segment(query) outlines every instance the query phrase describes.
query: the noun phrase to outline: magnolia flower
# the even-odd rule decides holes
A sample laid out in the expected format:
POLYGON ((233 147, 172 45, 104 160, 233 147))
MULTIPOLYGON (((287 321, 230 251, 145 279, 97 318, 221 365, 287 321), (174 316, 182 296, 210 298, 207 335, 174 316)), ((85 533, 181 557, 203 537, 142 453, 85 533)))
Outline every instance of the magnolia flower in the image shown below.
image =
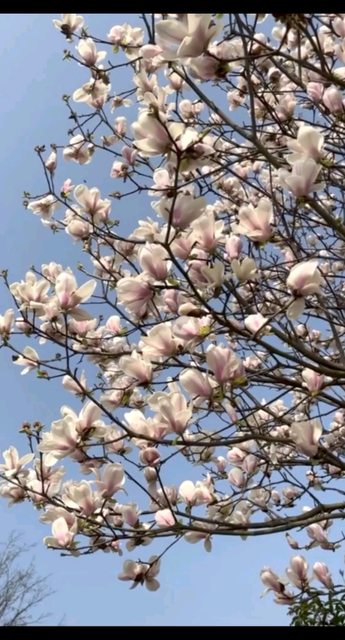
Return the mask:
POLYGON ((158 510, 155 515, 155 520, 158 526, 161 527, 171 527, 175 525, 175 519, 170 509, 165 509, 161 510, 158 510))
MULTIPOLYGON (((204 336, 210 333, 210 317, 199 319, 193 318, 182 314, 182 309, 178 308, 181 315, 173 324, 172 328, 173 334, 182 340, 188 348, 192 349, 194 345, 203 340, 204 336)), ((196 310, 196 307, 192 308, 196 310)))
POLYGON ((56 496, 60 492, 61 484, 61 479, 56 482, 50 480, 48 481, 36 478, 32 478, 27 482, 26 486, 28 490, 28 495, 30 496, 31 500, 34 505, 41 505, 42 503, 47 504, 52 497, 56 496))
POLYGON ((53 23, 55 27, 61 31, 66 37, 70 38, 72 34, 76 32, 83 27, 84 23, 84 18, 75 14, 62 14, 62 20, 53 19, 53 23))
POLYGON ((331 589, 333 588, 333 582, 331 574, 326 564, 319 562, 315 562, 313 566, 313 574, 315 578, 321 582, 326 588, 331 589))
POLYGON ((64 271, 57 277, 55 285, 55 292, 59 303, 62 309, 68 311, 72 310, 81 303, 87 301, 92 295, 97 285, 96 280, 90 280, 78 288, 76 278, 70 273, 64 271))
POLYGON ((267 325, 267 320, 259 313, 255 314, 253 314, 246 317, 244 321, 244 324, 247 330, 254 334, 258 333, 263 326, 264 325, 268 326, 267 325))
POLYGON ((117 45, 121 44, 122 41, 126 34, 126 28, 128 25, 119 26, 121 25, 117 25, 113 27, 112 27, 110 31, 107 35, 107 36, 109 40, 112 44, 117 45))
POLYGON ((135 588, 138 584, 144 584, 149 591, 156 591, 160 585, 155 576, 158 575, 160 568, 160 561, 157 556, 151 556, 148 561, 148 563, 135 562, 131 560, 125 560, 123 567, 123 571, 118 575, 118 579, 122 581, 132 581, 133 583, 131 589, 135 588))
POLYGON ((55 151, 53 150, 45 162, 45 167, 52 173, 54 172, 57 166, 57 155, 55 151))
POLYGON ((197 522, 198 528, 206 529, 204 532, 198 531, 188 531, 184 536, 184 540, 191 544, 195 544, 204 539, 204 547, 205 551, 210 552, 212 551, 212 545, 210 528, 212 531, 213 527, 207 523, 197 522))
POLYGON ((95 513, 100 508, 105 501, 100 492, 94 493, 92 490, 90 482, 83 480, 81 481, 64 485, 65 491, 64 499, 66 506, 79 510, 81 514, 88 517, 95 513))
POLYGON ((61 197, 66 198, 69 196, 74 186, 71 179, 69 178, 65 180, 61 187, 60 192, 61 197))
POLYGON ((278 175, 281 186, 292 193, 296 197, 301 197, 306 196, 311 192, 315 192, 323 189, 325 183, 315 183, 322 167, 309 157, 302 160, 298 160, 293 163, 291 173, 284 169, 278 169, 278 175))
POLYGON ((154 406, 155 409, 159 411, 159 416, 161 420, 169 426, 172 431, 178 434, 182 434, 186 430, 187 426, 193 415, 191 408, 188 404, 185 397, 178 391, 168 394, 159 392, 153 395, 149 401, 150 406, 154 406))
POLYGON ((188 86, 186 82, 176 73, 170 69, 165 69, 164 74, 169 84, 165 89, 167 92, 172 93, 176 91, 188 90, 188 86))
MULTIPOLYGON (((258 464, 258 459, 254 454, 249 454, 244 458, 242 466, 243 471, 249 475, 252 475, 257 470, 258 464)), ((266 503, 270 500, 270 494, 264 489, 254 489, 251 493, 251 500, 257 504, 265 507, 266 503)))
POLYGON ((193 238, 197 238, 198 245, 206 251, 211 251, 217 247, 219 241, 222 236, 224 226, 224 222, 220 220, 216 221, 213 213, 205 213, 192 223, 193 231, 193 238))
POLYGON ((309 261, 300 263, 292 268, 287 279, 286 285, 297 295, 305 297, 309 295, 322 293, 320 287, 323 283, 323 279, 318 269, 318 262, 314 259, 309 261))
POLYGON ((291 606, 295 601, 295 595, 293 592, 289 591, 285 591, 282 593, 275 593, 274 601, 275 603, 280 605, 291 606))
POLYGON ((284 592, 286 583, 285 579, 281 578, 269 568, 265 567, 260 573, 260 577, 263 583, 267 587, 262 596, 270 591, 274 591, 276 593, 280 594, 284 592))
POLYGON ((68 146, 64 148, 63 152, 63 156, 65 160, 69 161, 73 161, 77 162, 82 165, 90 163, 92 157, 91 150, 93 150, 93 146, 91 143, 85 146, 85 141, 84 137, 80 133, 70 139, 68 146))
POLYGON ((161 456, 158 450, 154 447, 148 447, 146 448, 141 450, 139 455, 139 459, 142 464, 147 465, 151 467, 156 465, 160 462, 161 456))
POLYGON ((110 108, 111 114, 116 109, 120 107, 124 107, 128 108, 133 104, 131 100, 127 98, 122 98, 119 96, 115 95, 113 96, 110 108))
POLYGON ((333 85, 325 90, 322 97, 322 102, 332 114, 338 114, 343 113, 344 109, 343 98, 342 100, 342 95, 338 88, 333 85))
POLYGON ((145 467, 145 469, 143 469, 143 474, 145 478, 145 480, 149 483, 153 483, 157 480, 158 476, 157 471, 154 467, 145 467))
POLYGON ((225 272, 224 263, 218 262, 210 266, 202 266, 200 271, 202 275, 206 280, 208 285, 212 287, 220 287, 224 280, 225 272))
POLYGON ((118 301, 126 306, 126 307, 130 312, 139 317, 143 317, 147 312, 149 302, 152 300, 153 292, 149 282, 144 274, 141 274, 137 276, 129 276, 120 279, 117 284, 117 289, 118 301))
POLYGON ((197 506, 203 504, 207 504, 212 502, 212 496, 210 492, 205 485, 196 486, 190 481, 184 481, 179 488, 179 494, 183 501, 189 506, 197 506))
POLYGON ((314 419, 314 420, 295 422, 291 425, 291 439, 295 442, 297 450, 310 457, 315 456, 318 450, 318 442, 322 434, 322 426, 318 420, 314 419))
POLYGON ((87 336, 87 334, 95 329, 97 325, 97 319, 95 318, 91 320, 75 320, 73 317, 68 324, 68 328, 70 333, 83 337, 87 336))
POLYGON ((171 190, 173 186, 173 180, 170 175, 167 169, 155 169, 153 176, 154 183, 150 190, 148 191, 148 195, 155 196, 162 194, 167 191, 171 190))
MULTIPOLYGON (((137 87, 136 95, 139 101, 142 101, 146 93, 153 93, 158 84, 157 74, 153 74, 149 77, 144 69, 140 69, 138 73, 133 76, 133 81, 137 87)), ((146 45, 140 49, 140 54, 144 56, 147 51, 147 47, 151 48, 153 47, 157 52, 157 47, 154 45, 146 45)))
POLYGON ((52 215, 54 211, 58 208, 59 204, 55 197, 51 193, 50 195, 32 202, 26 207, 30 210, 36 215, 41 215, 43 220, 48 220, 52 215))
POLYGON ((62 384, 64 388, 74 394, 83 396, 87 389, 86 380, 86 376, 84 371, 81 372, 80 380, 76 381, 71 377, 67 375, 63 376, 62 384))
POLYGON ((180 101, 179 106, 179 110, 183 119, 187 121, 192 120, 201 113, 204 108, 205 104, 201 102, 197 102, 193 103, 191 100, 185 99, 180 101))
POLYGON ((81 206, 83 211, 91 217, 95 224, 102 222, 108 219, 111 207, 111 203, 109 199, 102 200, 100 196, 101 196, 99 189, 95 188, 88 189, 85 185, 78 185, 74 191, 74 197, 81 206))
POLYGON ((29 322, 28 322, 22 319, 24 318, 18 318, 17 320, 16 318, 15 324, 16 328, 20 331, 27 334, 27 335, 31 333, 32 332, 32 328, 29 322))
POLYGON ((238 488, 242 488, 246 486, 247 482, 247 481, 243 472, 240 468, 236 467, 233 467, 228 474, 228 479, 230 483, 238 488))
POLYGON ((332 380, 332 379, 322 374, 319 374, 313 370, 307 368, 302 370, 302 377, 304 381, 304 386, 306 386, 308 390, 312 393, 318 392, 323 386, 332 380))
POLYGON ((66 521, 63 517, 59 517, 53 522, 52 527, 52 531, 53 537, 45 537, 43 541, 46 546, 56 548, 68 548, 73 541, 75 534, 70 530, 66 521))
POLYGON ((20 472, 22 476, 28 475, 30 471, 23 470, 23 467, 33 460, 35 454, 27 454, 21 458, 19 458, 18 451, 12 445, 8 450, 4 451, 3 456, 6 464, 0 464, 0 471, 4 476, 8 478, 12 477, 16 475, 20 472))
POLYGON ((11 507, 14 504, 18 503, 24 500, 26 496, 26 491, 24 487, 16 485, 10 484, 3 484, 0 488, 0 495, 5 498, 9 498, 10 500, 7 507, 11 507))
POLYGON ((131 125, 132 130, 134 134, 134 142, 141 155, 145 157, 152 157, 166 153, 168 149, 172 146, 172 140, 175 140, 183 131, 185 127, 184 123, 172 122, 168 122, 163 125, 158 118, 147 110, 143 110, 139 115, 138 120, 131 125))
MULTIPOLYGON (((121 464, 117 463, 108 463, 105 467, 102 480, 98 479, 95 483, 99 491, 104 498, 111 498, 116 492, 123 491, 122 487, 125 482, 125 476, 123 468, 121 464)), ((99 473, 97 473, 97 477, 100 478, 99 473)))
POLYGON ((174 227, 183 230, 187 229, 193 221, 200 217, 204 210, 206 205, 206 199, 203 197, 195 198, 189 194, 178 193, 176 198, 172 200, 164 196, 161 200, 152 203, 152 207, 160 217, 162 217, 174 227))
POLYGON ((217 386, 216 382, 209 377, 208 374, 205 374, 196 369, 190 368, 192 369, 187 369, 181 372, 179 379, 181 383, 184 388, 190 395, 194 397, 199 396, 202 398, 208 398, 212 396, 213 390, 215 386, 217 386))
POLYGON ((43 456, 35 459, 33 465, 36 477, 40 480, 48 481, 54 483, 60 483, 61 479, 65 474, 65 470, 63 466, 54 469, 54 468, 46 465, 46 457, 43 453, 43 456))
POLYGON ((70 416, 75 423, 76 429, 78 433, 82 434, 94 428, 96 435, 103 435, 104 431, 103 423, 99 419, 102 413, 102 409, 95 404, 91 399, 82 408, 78 416, 71 408, 64 406, 61 410, 63 418, 70 416))
POLYGON ((261 198, 257 207, 255 209, 251 204, 243 206, 239 209, 238 217, 239 223, 232 225, 232 232, 245 235, 252 241, 263 243, 267 242, 272 235, 273 210, 271 202, 263 198, 261 198))
POLYGON ((152 44, 146 44, 140 48, 140 54, 143 58, 142 65, 143 69, 142 70, 143 74, 146 70, 148 72, 154 71, 159 68, 166 65, 164 58, 162 58, 161 54, 163 50, 160 46, 152 44))
POLYGON ((146 384, 151 381, 152 377, 152 367, 151 363, 143 359, 137 351, 133 351, 131 355, 127 356, 128 355, 120 357, 119 365, 120 369, 127 375, 138 380, 139 383, 146 384))
POLYGON ((121 514, 123 518, 123 521, 131 527, 135 527, 138 521, 141 512, 138 510, 138 506, 137 503, 131 502, 126 504, 121 507, 121 514))
POLYGON ((286 537, 288 543, 290 547, 291 548, 295 550, 299 549, 299 546, 298 542, 287 533, 286 534, 285 533, 286 537))
POLYGON ((147 336, 142 338, 139 346, 141 347, 144 358, 152 359, 163 357, 167 357, 172 355, 175 353, 177 346, 177 340, 173 337, 170 323, 162 323, 153 327, 147 332, 147 336))
POLYGON ((246 257, 241 261, 237 259, 233 259, 231 262, 231 267, 239 281, 243 281, 252 280, 258 278, 258 273, 256 267, 255 261, 251 258, 246 257))
POLYGON ((323 94, 324 88, 323 84, 315 82, 309 82, 307 85, 307 94, 310 98, 312 100, 317 104, 321 102, 323 94))
POLYGON ((61 420, 59 420, 52 423, 50 432, 43 432, 41 442, 37 447, 38 451, 46 454, 46 464, 49 466, 53 466, 57 461, 66 457, 75 451, 79 437, 76 427, 76 423, 71 415, 67 415, 61 420))
POLYGON ((21 311, 28 308, 32 310, 35 310, 38 315, 42 315, 42 311, 45 303, 47 303, 49 299, 47 295, 50 285, 48 281, 44 279, 37 281, 35 274, 31 272, 27 272, 25 279, 25 282, 10 284, 10 291, 21 304, 20 309, 21 311))
POLYGON ((119 316, 114 315, 109 317, 105 325, 107 330, 116 335, 120 333, 122 328, 121 327, 121 321, 119 316))
POLYGON ((234 378, 236 376, 240 362, 238 359, 230 349, 221 344, 216 346, 211 345, 207 350, 206 361, 213 373, 215 378, 219 384, 223 384, 234 378))
POLYGON ((13 309, 9 309, 5 312, 4 316, 0 315, 0 335, 5 336, 10 334, 13 326, 15 317, 14 311, 13 309))
POLYGON ((141 248, 138 254, 139 263, 142 270, 146 272, 157 281, 165 281, 171 266, 171 261, 169 261, 167 251, 162 246, 153 244, 146 243, 146 245, 141 248))
POLYGON ((243 247, 242 240, 238 236, 231 234, 229 238, 227 238, 225 247, 226 251, 225 258, 229 260, 238 259, 240 258, 243 247))
POLYGON ((106 57, 107 53, 104 51, 97 52, 97 48, 92 38, 87 38, 85 39, 80 39, 77 47, 76 48, 78 52, 83 59, 84 62, 89 66, 94 66, 106 57))
POLYGON ((111 169, 110 176, 113 178, 126 178, 128 174, 128 165, 124 163, 115 161, 117 162, 114 162, 111 169))
POLYGON ((291 150, 296 152, 287 156, 287 161, 293 165, 296 161, 305 160, 309 158, 313 159, 315 161, 319 160, 323 154, 322 150, 324 142, 324 136, 312 126, 304 125, 299 128, 297 136, 297 140, 288 140, 287 145, 291 150))
POLYGON ((67 510, 62 507, 57 507, 53 505, 48 504, 45 511, 39 518, 40 522, 47 524, 48 523, 52 523, 62 516, 65 520, 69 529, 76 533, 77 533, 78 529, 78 522, 77 518, 75 514, 67 510))
MULTIPOLYGON (((143 534, 151 529, 151 525, 147 522, 141 524, 142 533, 139 540, 136 532, 129 533, 129 538, 126 547, 127 551, 130 552, 136 550, 139 544, 144 547, 149 545, 152 541, 152 537, 143 534)), ((155 589, 150 589, 153 590, 155 589)))
POLYGON ((85 220, 79 219, 75 219, 68 223, 68 224, 65 228, 66 233, 72 237, 76 241, 84 240, 89 236, 92 230, 92 226, 85 220))
POLYGON ((94 107, 98 106, 98 101, 100 101, 100 107, 107 99, 108 94, 111 88, 110 84, 106 84, 101 80, 93 79, 83 85, 79 88, 73 93, 73 100, 76 102, 87 103, 94 107))
MULTIPOLYGON (((49 264, 43 264, 42 267, 42 274, 45 278, 53 283, 55 283, 57 277, 63 270, 62 266, 54 262, 50 262, 49 264)), ((67 272, 69 269, 68 267, 67 272)))
POLYGON ((169 19, 156 23, 156 31, 160 44, 165 47, 171 45, 177 45, 177 51, 167 50, 163 51, 162 56, 168 60, 174 60, 180 58, 194 58, 202 55, 206 50, 210 42, 222 29, 222 23, 211 26, 212 14, 184 14, 180 20, 173 20, 169 19))
POLYGON ((233 447, 228 451, 227 456, 227 458, 230 463, 234 465, 242 466, 242 464, 246 456, 246 452, 237 447, 233 447))
POLYGON ((313 540, 313 546, 320 546, 325 549, 329 548, 330 544, 327 537, 327 533, 319 523, 313 523, 307 527, 306 531, 308 536, 313 540))
POLYGON ((23 351, 23 355, 18 356, 14 361, 14 364, 26 367, 22 370, 21 375, 25 375, 26 374, 35 368, 39 365, 39 357, 36 351, 32 347, 26 346, 23 351))
POLYGON ((130 46, 135 47, 136 58, 137 57, 138 47, 142 42, 144 37, 144 33, 142 29, 138 27, 133 27, 126 23, 122 26, 116 26, 111 29, 108 35, 109 40, 115 44, 121 44, 121 46, 125 47, 126 55, 130 58, 130 46), (121 41, 118 40, 120 34, 122 34, 121 41))
POLYGON ((301 589, 305 586, 308 581, 308 564, 306 560, 301 556, 297 555, 292 557, 290 561, 290 567, 285 571, 291 583, 298 588, 301 589))

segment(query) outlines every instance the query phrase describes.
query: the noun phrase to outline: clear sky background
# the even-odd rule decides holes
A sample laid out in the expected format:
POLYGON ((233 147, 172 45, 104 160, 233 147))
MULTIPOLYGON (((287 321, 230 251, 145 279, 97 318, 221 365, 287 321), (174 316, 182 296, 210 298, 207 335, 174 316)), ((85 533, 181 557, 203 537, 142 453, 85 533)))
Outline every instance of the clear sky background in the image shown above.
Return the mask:
MULTIPOLYGON (((64 613, 66 624, 87 626, 98 625, 146 626, 151 625, 250 625, 287 625, 286 609, 273 604, 271 595, 260 599, 263 586, 259 578, 260 569, 266 564, 282 574, 291 554, 283 536, 252 538, 244 542, 237 538, 215 539, 212 553, 206 554, 201 543, 193 546, 182 541, 164 557, 160 574, 161 590, 152 594, 142 586, 130 592, 128 584, 116 580, 124 558, 100 552, 91 557, 65 558, 43 546, 42 538, 50 533, 50 526, 38 523, 39 514, 29 505, 18 505, 8 509, 6 500, 0 499, 1 540, 5 540, 12 529, 24 531, 28 543, 38 543, 36 551, 37 570, 42 573, 51 573, 51 585, 58 593, 44 605, 53 615, 48 624, 55 625, 64 613)), ((83 259, 80 245, 74 245, 64 233, 54 236, 40 224, 40 220, 22 207, 21 199, 24 189, 35 195, 46 189, 38 159, 33 150, 36 144, 66 143, 71 122, 61 98, 64 93, 71 93, 87 79, 87 72, 72 62, 62 62, 62 50, 69 45, 52 25, 52 18, 59 18, 58 14, 3 14, 0 22, 1 64, 0 103, 1 222, 0 269, 8 268, 10 282, 21 280, 32 263, 38 268, 44 263, 54 261, 75 269, 77 262, 83 259)), ((12 365, 10 352, 3 349, 0 353, 0 394, 2 413, 0 432, 0 451, 14 444, 22 455, 28 451, 25 438, 18 433, 23 422, 38 420, 47 425, 60 417, 60 408, 64 403, 79 410, 77 401, 61 388, 61 382, 38 381, 34 373, 20 377, 20 368, 12 365)), ((60 161, 58 184, 70 176, 76 185, 86 179, 89 187, 99 186, 104 197, 118 186, 109 177, 110 165, 97 160, 85 168, 60 161)), ((112 218, 127 218, 121 229, 128 232, 137 226, 137 220, 152 215, 149 197, 131 199, 131 206, 115 203, 112 218)), ((126 14, 84 14, 86 24, 95 35, 105 38, 112 25, 133 22, 134 16, 126 14)), ((12 305, 8 292, 0 286, 0 314, 12 305)), ((331 561, 333 554, 317 551, 307 558, 331 561)), ((143 559, 155 552, 154 544, 140 552, 143 559)), ((124 108, 112 115, 129 115, 124 108)))

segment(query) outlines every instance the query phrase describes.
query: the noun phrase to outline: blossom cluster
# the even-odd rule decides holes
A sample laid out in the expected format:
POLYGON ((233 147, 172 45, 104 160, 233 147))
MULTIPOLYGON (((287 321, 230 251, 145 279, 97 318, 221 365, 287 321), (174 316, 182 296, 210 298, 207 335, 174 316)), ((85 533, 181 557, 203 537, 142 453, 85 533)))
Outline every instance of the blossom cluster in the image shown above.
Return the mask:
MULTIPOLYGON (((39 521, 51 525, 51 535, 44 538, 46 546, 74 556, 97 551, 135 554, 138 547, 162 541, 167 548, 179 540, 202 544, 208 553, 218 535, 239 536, 249 544, 251 535, 266 535, 295 529, 307 534, 305 545, 286 535, 291 549, 336 550, 344 540, 342 534, 330 536, 331 525, 341 518, 345 505, 341 483, 345 470, 345 407, 341 391, 345 381, 345 226, 343 221, 345 156, 340 142, 345 132, 345 14, 282 14, 279 22, 267 14, 153 14, 142 26, 114 25, 103 39, 90 36, 81 15, 64 14, 53 24, 74 47, 64 55, 89 73, 87 82, 64 99, 76 124, 65 147, 36 148, 45 168, 47 192, 38 198, 27 195, 24 206, 51 232, 63 232, 82 247, 89 263, 78 265, 78 279, 70 267, 53 262, 29 270, 21 282, 11 282, 6 271, 2 275, 14 303, 0 318, 0 336, 24 374, 35 371, 38 378, 60 383, 82 405, 79 411, 66 405, 48 430, 39 423, 22 425, 33 452, 21 457, 13 446, 2 455, 0 494, 14 504, 27 500, 42 512, 39 521), (102 149, 107 154, 113 194, 62 174, 56 187, 61 166, 93 165, 102 149), (112 212, 135 193, 141 195, 135 230, 124 235, 112 212), (125 66, 131 83, 121 92, 112 78, 125 66), (165 480, 167 465, 175 465, 176 485, 165 480), (65 481, 64 460, 79 477, 65 481), (139 220, 144 207, 151 207, 151 216, 139 220), (121 108, 134 116, 111 116, 121 108), (185 474, 181 459, 190 464, 190 474, 185 474), (90 113, 78 116, 78 103, 90 113), (14 345, 30 339, 23 349, 14 345), (53 356, 49 344, 60 350, 53 356)), ((285 580, 266 567, 260 577, 279 604, 290 604, 313 588, 304 556, 292 557, 285 580), (286 590, 288 583, 299 593, 286 590)), ((146 561, 126 559, 118 579, 156 591, 163 550, 146 561)), ((312 575, 327 591, 335 586, 324 562, 315 562, 312 575)))

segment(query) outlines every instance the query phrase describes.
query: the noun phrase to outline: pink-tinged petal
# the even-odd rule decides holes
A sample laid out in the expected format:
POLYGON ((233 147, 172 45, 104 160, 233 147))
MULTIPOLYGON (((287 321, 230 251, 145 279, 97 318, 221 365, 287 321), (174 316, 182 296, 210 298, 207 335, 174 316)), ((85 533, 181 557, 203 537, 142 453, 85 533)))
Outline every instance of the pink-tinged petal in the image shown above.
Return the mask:
POLYGON ((297 298, 290 304, 287 310, 287 317, 291 320, 295 320, 302 315, 305 309, 305 302, 304 298, 297 298))
POLYGON ((51 536, 47 536, 43 538, 43 542, 47 547, 58 548, 59 548, 59 545, 56 538, 51 536))
POLYGON ((210 553, 212 550, 212 542, 210 537, 207 537, 204 542, 204 548, 206 552, 210 553))
POLYGON ((158 526, 163 527, 170 527, 175 525, 175 520, 173 515, 170 509, 164 509, 156 512, 155 516, 155 520, 158 526))
POLYGON ((90 280, 77 289, 76 293, 75 294, 81 302, 84 302, 88 300, 92 295, 95 289, 96 289, 97 283, 95 280, 90 280))
POLYGON ((68 526, 65 519, 62 516, 53 522, 52 527, 52 531, 53 535, 61 546, 63 546, 69 542, 69 538, 68 533, 69 533, 68 526))
POLYGON ((291 439, 295 442, 297 450, 310 457, 315 456, 318 450, 318 442, 322 434, 322 426, 318 420, 314 419, 314 420, 295 422, 291 426, 291 439))
POLYGON ((257 333, 266 322, 266 320, 259 312, 258 314, 254 314, 250 315, 245 318, 244 323, 245 327, 251 332, 253 333, 257 333))
POLYGON ((185 26, 176 20, 164 20, 156 24, 156 33, 159 38, 168 44, 179 45, 187 34, 187 31, 185 26))
POLYGON ((155 579, 146 580, 145 583, 146 587, 149 591, 154 592, 158 590, 160 586, 160 583, 155 579))
POLYGON ((316 579, 323 584, 326 588, 331 589, 333 588, 333 581, 329 570, 326 564, 320 562, 316 562, 313 566, 313 574, 316 579))
POLYGON ((23 467, 34 459, 35 455, 36 454, 26 454, 26 455, 22 457, 19 461, 20 466, 23 467))
POLYGON ((179 493, 181 497, 186 503, 190 503, 193 501, 195 494, 195 487, 192 481, 185 481, 180 485, 179 489, 179 493))

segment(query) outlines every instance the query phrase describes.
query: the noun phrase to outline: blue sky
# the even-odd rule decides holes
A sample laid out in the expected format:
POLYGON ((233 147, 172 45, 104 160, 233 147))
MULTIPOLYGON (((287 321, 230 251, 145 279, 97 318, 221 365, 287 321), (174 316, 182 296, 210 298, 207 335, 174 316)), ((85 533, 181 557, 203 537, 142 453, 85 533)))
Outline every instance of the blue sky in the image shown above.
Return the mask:
MULTIPOLYGON (((117 580, 123 561, 119 556, 98 553, 92 557, 64 558, 42 546, 43 535, 50 535, 49 526, 38 523, 39 514, 29 505, 18 505, 8 510, 6 500, 0 500, 1 539, 5 540, 11 530, 18 529, 24 532, 28 543, 38 543, 36 554, 38 572, 52 574, 51 583, 58 593, 45 606, 54 614, 49 623, 54 625, 64 613, 66 624, 87 626, 98 625, 146 626, 151 625, 286 625, 286 609, 274 605, 270 596, 259 600, 263 587, 258 576, 262 567, 267 564, 281 573, 287 565, 290 553, 283 536, 254 538, 244 542, 237 538, 215 539, 213 553, 205 554, 202 544, 191 546, 183 541, 164 557, 160 577, 161 589, 153 595, 141 587, 129 592, 128 585, 117 580)), ((22 279, 32 263, 36 266, 52 261, 74 268, 81 257, 80 247, 63 234, 53 237, 30 212, 25 211, 20 202, 24 189, 34 194, 44 192, 45 186, 38 160, 33 150, 36 144, 65 143, 70 122, 61 97, 80 86, 86 72, 71 62, 62 62, 63 38, 51 23, 56 14, 4 14, 0 23, 0 37, 2 52, 2 79, 0 86, 1 238, 0 269, 8 268, 10 283, 22 279)), ((79 406, 63 391, 60 383, 41 381, 32 374, 22 377, 19 368, 12 366, 10 352, 2 350, 0 354, 0 373, 2 412, 2 423, 0 431, 0 451, 14 443, 22 454, 26 453, 26 441, 18 432, 23 422, 39 420, 45 425, 57 419, 61 405, 79 406)), ((99 185, 105 197, 115 188, 109 178, 109 167, 103 175, 104 163, 96 162, 86 167, 72 166, 66 162, 58 174, 58 181, 71 176, 76 185, 86 179, 89 187, 99 185)), ((94 34, 104 38, 112 25, 133 22, 132 16, 124 14, 84 14, 86 23, 94 34)), ((121 228, 128 232, 136 226, 137 220, 152 214, 148 197, 131 201, 131 209, 126 208, 126 222, 121 228)), ((12 305, 5 288, 0 287, 0 313, 12 305)), ((124 205, 116 204, 113 217, 123 219, 124 205)), ((316 552, 309 558, 330 561, 330 554, 316 552)), ((128 115, 125 110, 119 110, 116 115, 128 115)), ((144 552, 154 553, 154 546, 144 552)))

